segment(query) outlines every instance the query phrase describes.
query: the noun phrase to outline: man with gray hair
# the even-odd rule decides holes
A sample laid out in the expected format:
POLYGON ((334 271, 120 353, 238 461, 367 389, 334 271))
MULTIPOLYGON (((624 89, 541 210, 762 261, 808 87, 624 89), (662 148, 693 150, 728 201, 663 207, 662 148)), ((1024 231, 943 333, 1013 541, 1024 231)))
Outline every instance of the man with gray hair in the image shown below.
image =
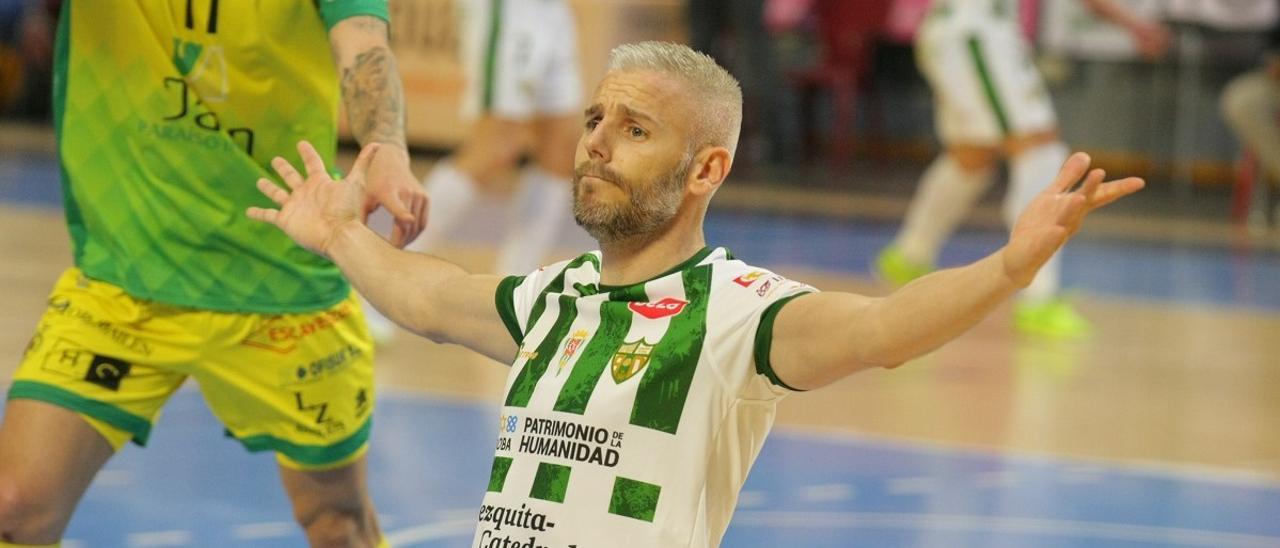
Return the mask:
POLYGON ((974 264, 927 275, 882 299, 818 290, 735 259, 726 249, 706 246, 702 223, 710 200, 732 168, 741 115, 741 93, 736 82, 708 57, 681 45, 648 42, 619 47, 585 114, 573 181, 575 218, 600 243, 600 250, 518 277, 475 276, 434 257, 395 250, 361 223, 364 167, 378 151, 367 146, 346 179, 335 185, 317 156, 304 153, 306 177, 284 162, 277 163, 288 190, 264 179, 257 185, 280 209, 250 208, 249 217, 276 225, 303 246, 334 261, 375 306, 402 326, 436 341, 460 344, 511 365, 490 478, 473 545, 484 547, 717 546, 725 532, 747 473, 772 425, 777 402, 791 392, 821 387, 864 368, 895 367, 956 337, 1032 279, 1038 269, 1076 231, 1087 213, 1142 188, 1140 178, 1106 182, 1083 153, 1069 158, 1054 183, 1024 211, 1004 248, 974 264))

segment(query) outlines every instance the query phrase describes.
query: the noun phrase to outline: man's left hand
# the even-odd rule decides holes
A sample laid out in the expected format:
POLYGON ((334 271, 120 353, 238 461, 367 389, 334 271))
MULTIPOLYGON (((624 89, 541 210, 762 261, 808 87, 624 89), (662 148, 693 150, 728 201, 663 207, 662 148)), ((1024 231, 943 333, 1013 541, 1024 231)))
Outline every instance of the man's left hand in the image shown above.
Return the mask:
POLYGON ((1004 269, 1007 276, 1022 287, 1028 285, 1042 266, 1079 230, 1085 216, 1097 209, 1140 190, 1145 184, 1141 178, 1132 177, 1103 183, 1105 172, 1100 169, 1089 170, 1091 159, 1086 153, 1076 153, 1068 159, 1051 185, 1034 199, 1018 218, 1012 230, 1009 242, 1003 250, 1004 269))

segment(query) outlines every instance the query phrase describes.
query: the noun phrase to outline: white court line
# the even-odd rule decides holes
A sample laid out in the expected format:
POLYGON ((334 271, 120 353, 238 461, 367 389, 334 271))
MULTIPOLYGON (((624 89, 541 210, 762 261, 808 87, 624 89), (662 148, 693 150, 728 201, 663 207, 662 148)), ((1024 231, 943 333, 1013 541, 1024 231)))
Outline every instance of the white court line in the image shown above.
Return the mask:
POLYGON ((1179 528, 1082 521, 1024 518, 954 515, 847 512, 789 512, 743 511, 735 515, 733 524, 740 527, 800 528, 829 528, 924 530, 1022 534, 1098 540, 1111 540, 1220 548, 1274 548, 1280 545, 1280 537, 1179 528))
POLYGON ((384 535, 384 539, 392 546, 401 547, 411 546, 425 541, 464 536, 469 536, 474 533, 476 526, 476 520, 473 518, 460 520, 437 522, 398 530, 384 535))
POLYGON ((280 538, 288 537, 293 535, 301 530, 298 525, 292 522, 277 521, 275 522, 267 522, 238 525, 233 528, 232 534, 233 538, 245 540, 280 538))
POLYGON ((165 531, 134 533, 129 534, 127 538, 127 546, 138 548, 149 547, 180 546, 190 545, 193 541, 192 532, 184 530, 174 530, 170 531, 165 531))
POLYGON ((837 483, 813 485, 801 487, 799 495, 800 499, 806 502, 827 502, 846 501, 853 498, 855 491, 853 487, 847 484, 837 483))

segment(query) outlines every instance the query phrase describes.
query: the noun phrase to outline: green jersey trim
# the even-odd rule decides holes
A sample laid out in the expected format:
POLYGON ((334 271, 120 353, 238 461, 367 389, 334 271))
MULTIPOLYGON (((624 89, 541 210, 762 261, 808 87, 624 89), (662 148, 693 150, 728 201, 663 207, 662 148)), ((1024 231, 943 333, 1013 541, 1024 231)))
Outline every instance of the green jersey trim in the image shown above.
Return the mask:
POLYGON ((327 31, 331 31, 333 27, 343 20, 351 17, 364 15, 376 17, 390 23, 390 18, 387 0, 319 0, 319 11, 327 31))
POLYGON ((33 381, 15 381, 8 392, 8 399, 26 399, 40 401, 68 409, 101 421, 131 434, 133 443, 144 447, 148 441, 151 425, 147 419, 127 412, 109 404, 89 399, 61 388, 33 381))
MULTIPOLYGON (((637 285, 642 285, 688 269, 696 265, 701 262, 714 251, 714 248, 708 247, 703 247, 691 257, 662 273, 640 282, 623 285, 612 285, 600 284, 599 287, 600 292, 610 292, 628 288, 637 285)), ((730 255, 727 248, 726 256, 730 255)))
POLYGON ((790 386, 780 379, 774 370, 770 361, 770 354, 772 343, 773 329, 777 314, 783 306, 798 297, 810 294, 810 291, 789 296, 778 300, 768 306, 761 315, 761 319, 756 332, 754 346, 754 360, 757 373, 766 376, 773 384, 792 391, 801 392, 802 390, 790 386))
POLYGON ((368 440, 373 420, 369 418, 354 434, 339 442, 325 446, 299 444, 266 434, 237 438, 248 451, 257 452, 270 450, 283 454, 291 460, 304 465, 320 467, 346 459, 360 449, 368 440))
POLYGON ((525 280, 525 276, 508 276, 500 282, 495 293, 495 302, 497 311, 505 326, 515 342, 520 345, 523 338, 514 304, 514 292, 525 280))

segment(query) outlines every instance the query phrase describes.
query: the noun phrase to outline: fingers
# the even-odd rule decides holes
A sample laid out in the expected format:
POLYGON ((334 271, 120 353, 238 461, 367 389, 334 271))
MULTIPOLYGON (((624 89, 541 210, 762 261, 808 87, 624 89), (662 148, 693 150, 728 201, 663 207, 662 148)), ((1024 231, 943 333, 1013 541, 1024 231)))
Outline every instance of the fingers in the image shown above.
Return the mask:
POLYGON ((254 207, 248 207, 245 214, 251 219, 273 224, 277 224, 279 210, 273 209, 254 207))
POLYGON ((379 143, 371 143, 362 149, 356 159, 349 173, 349 178, 360 179, 364 178, 369 166, 373 159, 379 147, 379 143))
POLYGON ((1050 186, 1056 193, 1063 193, 1069 191, 1085 174, 1089 167, 1091 160, 1088 154, 1082 152, 1078 152, 1069 157, 1063 165, 1054 181, 1050 186))
POLYGON ((1096 209, 1105 206, 1119 199, 1137 192, 1146 186, 1143 179, 1135 177, 1130 177, 1125 179, 1108 182, 1102 185, 1091 201, 1090 209, 1096 209))
POLYGON ((272 160, 271 164, 273 168, 281 177, 284 182, 292 189, 296 189, 304 183, 304 179, 294 167, 285 159, 277 156, 272 160))
POLYGON ((328 173, 320 155, 312 145, 307 141, 303 140, 298 143, 297 148, 303 162, 306 172, 308 178, 322 176, 327 177, 328 173))
POLYGON ((266 196, 279 206, 283 206, 289 197, 289 193, 269 180, 264 178, 257 179, 257 188, 266 196))
POLYGON ((1101 169, 1093 169, 1087 175, 1084 182, 1078 192, 1083 195, 1086 199, 1090 201, 1098 189, 1105 177, 1105 171, 1101 169))

